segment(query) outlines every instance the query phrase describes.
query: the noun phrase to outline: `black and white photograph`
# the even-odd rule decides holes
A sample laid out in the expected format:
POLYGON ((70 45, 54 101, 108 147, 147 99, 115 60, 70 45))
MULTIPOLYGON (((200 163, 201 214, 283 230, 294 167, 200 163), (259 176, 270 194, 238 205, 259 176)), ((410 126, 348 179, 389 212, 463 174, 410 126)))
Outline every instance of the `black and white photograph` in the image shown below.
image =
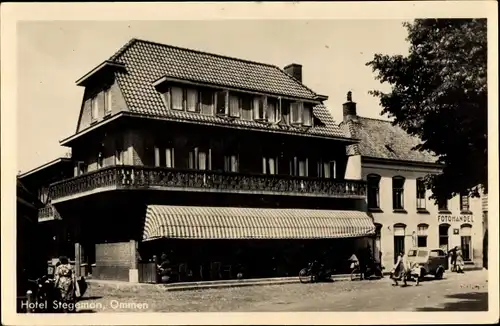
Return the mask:
MULTIPOLYGON (((149 323, 152 313, 164 313, 163 324, 191 313, 220 313, 221 319, 213 317, 189 323, 275 323, 259 313, 295 314, 286 324, 339 323, 337 316, 363 318, 356 324, 388 322, 390 313, 406 313, 410 316, 450 316, 462 322, 461 312, 478 313, 467 323, 498 321, 498 132, 497 3, 488 1, 460 2, 453 12, 450 4, 427 2, 402 6, 400 17, 385 3, 188 3, 143 5, 149 16, 158 8, 158 16, 147 18, 123 3, 124 17, 119 3, 61 4, 52 20, 39 2, 27 20, 22 4, 12 25, 8 56, 2 27, 2 308, 7 301, 15 318, 49 318, 62 324, 84 324, 87 317, 99 323, 149 323), (233 322, 223 318, 231 313, 246 313, 233 322), (430 11, 440 4, 448 11, 430 11), (13 293, 4 294, 5 285, 10 285, 13 293)), ((2 6, 2 19, 14 17, 14 4, 2 6)))

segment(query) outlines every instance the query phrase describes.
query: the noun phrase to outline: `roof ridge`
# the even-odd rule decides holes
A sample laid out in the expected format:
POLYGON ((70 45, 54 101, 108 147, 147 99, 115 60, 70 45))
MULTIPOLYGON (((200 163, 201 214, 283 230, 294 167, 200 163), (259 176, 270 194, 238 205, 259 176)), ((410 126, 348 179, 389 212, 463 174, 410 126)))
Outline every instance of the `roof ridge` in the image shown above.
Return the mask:
POLYGON ((366 117, 362 116, 358 116, 358 118, 373 120, 378 121, 391 123, 393 122, 389 120, 385 120, 377 118, 366 117))
POLYGON ((194 49, 185 47, 177 46, 169 44, 137 38, 133 38, 128 45, 132 45, 133 41, 147 43, 160 46, 172 48, 202 54, 228 59, 244 62, 256 64, 265 66, 274 67, 280 69, 276 65, 260 62, 225 55, 199 50, 194 49))
POLYGON ((108 60, 110 61, 114 61, 127 49, 134 43, 138 41, 140 39, 134 38, 132 38, 114 53, 108 60))

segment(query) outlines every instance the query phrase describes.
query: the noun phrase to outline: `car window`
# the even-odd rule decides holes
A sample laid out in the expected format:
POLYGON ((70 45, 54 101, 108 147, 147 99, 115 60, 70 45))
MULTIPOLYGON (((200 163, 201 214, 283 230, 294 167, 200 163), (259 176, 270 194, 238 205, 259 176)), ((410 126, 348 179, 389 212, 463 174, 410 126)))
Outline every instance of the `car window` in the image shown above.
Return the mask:
POLYGON ((444 252, 441 250, 433 250, 430 252, 430 256, 433 257, 435 257, 444 256, 444 252))
POLYGON ((418 253, 418 257, 426 257, 428 253, 427 251, 419 250, 418 253))
POLYGON ((408 257, 413 257, 417 256, 417 251, 415 250, 410 250, 408 253, 408 257))

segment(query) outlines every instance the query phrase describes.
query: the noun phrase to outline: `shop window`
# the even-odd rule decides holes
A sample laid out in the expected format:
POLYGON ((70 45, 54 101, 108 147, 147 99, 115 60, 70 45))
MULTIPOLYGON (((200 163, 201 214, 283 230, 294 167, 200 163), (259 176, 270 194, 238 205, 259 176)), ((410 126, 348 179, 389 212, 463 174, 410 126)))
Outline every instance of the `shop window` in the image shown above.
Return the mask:
POLYGON ((428 225, 426 224, 419 224, 417 227, 417 247, 421 247, 423 248, 427 247, 428 229, 428 225))
POLYGON ((336 178, 336 162, 334 161, 326 161, 319 160, 317 166, 317 175, 318 177, 327 178, 336 178))
POLYGON ((404 210, 404 190, 405 178, 400 176, 396 176, 392 178, 393 208, 395 210, 404 210))
POLYGON ((380 180, 381 176, 374 174, 369 174, 367 177, 367 188, 368 194, 367 198, 368 202, 368 208, 372 209, 376 209, 380 207, 379 188, 380 180))
POLYGON ((468 224, 463 224, 460 229, 461 243, 461 248, 462 254, 464 261, 472 261, 473 255, 472 240, 472 226, 468 224))
POLYGON ((417 204, 417 210, 426 210, 426 190, 425 183, 423 178, 417 178, 416 182, 417 204))
POLYGON ((449 231, 450 225, 446 224, 443 224, 439 225, 439 248, 445 251, 446 252, 448 252, 449 248, 449 231))
POLYGON ((396 263, 398 256, 400 252, 405 252, 405 242, 406 226, 401 224, 396 224, 398 225, 394 225, 393 229, 394 241, 394 263, 396 263))
POLYGON ((469 212, 470 210, 469 202, 469 198, 468 194, 462 194, 460 197, 460 208, 461 212, 469 212))

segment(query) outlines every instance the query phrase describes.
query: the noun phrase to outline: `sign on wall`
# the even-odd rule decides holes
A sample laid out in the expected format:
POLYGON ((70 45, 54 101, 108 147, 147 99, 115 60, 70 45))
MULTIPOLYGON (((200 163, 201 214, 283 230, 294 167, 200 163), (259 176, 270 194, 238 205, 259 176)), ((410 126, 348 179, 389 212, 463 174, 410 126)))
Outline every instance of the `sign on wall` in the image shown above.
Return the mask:
POLYGON ((472 223, 474 222, 473 215, 462 215, 458 216, 446 215, 438 215, 438 222, 441 223, 450 223, 454 222, 465 223, 472 223))

